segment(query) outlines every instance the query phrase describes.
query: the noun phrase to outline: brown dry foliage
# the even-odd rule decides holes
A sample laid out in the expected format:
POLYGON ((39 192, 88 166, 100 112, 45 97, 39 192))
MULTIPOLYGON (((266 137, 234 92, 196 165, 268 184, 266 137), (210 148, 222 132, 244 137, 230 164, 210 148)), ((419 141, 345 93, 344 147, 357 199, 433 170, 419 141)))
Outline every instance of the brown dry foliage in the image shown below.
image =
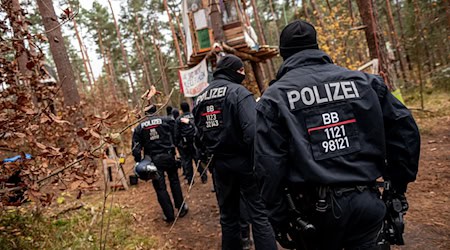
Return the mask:
MULTIPOLYGON (((32 35, 25 27, 31 23, 12 18, 7 15, 0 20, 0 141, 0 157, 5 158, 9 156, 20 154, 24 160, 25 153, 31 154, 33 159, 11 163, 2 163, 0 170, 0 197, 3 203, 8 200, 8 193, 5 184, 6 180, 14 173, 19 171, 22 182, 17 185, 25 190, 25 197, 46 204, 52 201, 53 195, 43 192, 41 186, 48 183, 61 182, 63 187, 71 189, 82 188, 91 188, 96 180, 96 165, 93 159, 103 157, 102 151, 93 152, 91 145, 98 146, 104 142, 115 143, 117 139, 110 135, 130 121, 128 106, 117 103, 106 103, 105 108, 110 112, 99 112, 93 113, 94 109, 83 102, 79 106, 69 107, 64 107, 60 92, 61 83, 64 79, 55 84, 43 82, 48 77, 44 66, 45 58, 43 51, 36 46, 36 42, 43 43, 47 41, 45 34, 32 35), (80 158, 89 160, 84 160, 46 182, 40 182, 57 170, 80 158), (18 59, 24 52, 27 56, 26 73, 20 71, 18 59), (13 33, 12 25, 21 29, 13 33), (19 44, 28 44, 27 48, 19 44), (80 121, 80 117, 85 121, 80 121)), ((8 13, 11 7, 10 1, 3 1, 0 9, 8 13)), ((93 103, 99 101, 94 99, 93 103)))

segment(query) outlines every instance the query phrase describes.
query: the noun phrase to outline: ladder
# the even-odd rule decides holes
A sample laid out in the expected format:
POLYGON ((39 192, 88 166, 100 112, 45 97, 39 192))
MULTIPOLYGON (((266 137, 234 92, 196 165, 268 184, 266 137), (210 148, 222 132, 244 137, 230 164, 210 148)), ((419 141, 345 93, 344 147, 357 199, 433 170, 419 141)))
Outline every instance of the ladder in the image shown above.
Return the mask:
POLYGON ((109 153, 108 158, 103 159, 103 169, 107 192, 109 192, 112 190, 122 190, 120 189, 128 190, 128 185, 122 166, 119 162, 119 160, 112 145, 108 145, 108 149, 109 153))

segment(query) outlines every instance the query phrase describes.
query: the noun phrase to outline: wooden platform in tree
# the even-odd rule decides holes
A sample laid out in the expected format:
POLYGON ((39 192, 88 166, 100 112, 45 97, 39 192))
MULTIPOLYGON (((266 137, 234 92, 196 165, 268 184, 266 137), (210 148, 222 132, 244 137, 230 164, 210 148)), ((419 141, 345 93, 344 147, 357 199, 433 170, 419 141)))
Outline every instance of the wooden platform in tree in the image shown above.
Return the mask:
MULTIPOLYGON (((255 50, 251 48, 246 44, 241 44, 233 46, 229 46, 240 52, 245 53, 253 57, 258 58, 258 60, 263 61, 267 59, 269 59, 278 55, 279 53, 277 48, 269 46, 263 46, 258 49, 260 50, 255 50)), ((203 59, 210 51, 205 51, 205 52, 194 54, 192 54, 188 63, 188 66, 194 66, 201 62, 203 59)))

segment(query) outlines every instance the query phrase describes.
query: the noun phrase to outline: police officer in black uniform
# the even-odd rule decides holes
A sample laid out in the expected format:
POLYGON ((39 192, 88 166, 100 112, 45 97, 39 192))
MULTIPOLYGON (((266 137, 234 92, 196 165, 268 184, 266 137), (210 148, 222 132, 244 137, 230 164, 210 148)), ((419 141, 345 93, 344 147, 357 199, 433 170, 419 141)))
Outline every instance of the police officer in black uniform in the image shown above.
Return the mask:
MULTIPOLYGON (((185 172, 188 183, 192 182, 194 176, 193 169, 193 159, 198 163, 197 150, 195 146, 195 138, 197 131, 194 122, 194 117, 190 110, 189 104, 185 102, 181 102, 180 107, 183 113, 176 119, 175 126, 175 143, 178 149, 181 156, 182 165, 185 172)), ((207 183, 207 175, 205 172, 201 177, 202 183, 207 183)), ((200 164, 197 169, 200 174, 204 173, 203 172, 203 168, 200 164)))
POLYGON ((255 118, 255 101, 251 92, 241 85, 245 77, 243 62, 237 56, 227 55, 220 60, 213 75, 214 79, 211 83, 197 98, 194 110, 195 123, 198 129, 200 141, 204 144, 208 154, 212 155, 213 174, 220 211, 220 221, 222 228, 222 249, 242 249, 240 238, 239 214, 240 208, 240 196, 242 195, 246 202, 252 224, 253 234, 256 249, 277 249, 273 231, 268 221, 265 208, 262 202, 253 169, 252 158, 255 118))
MULTIPOLYGON (((417 126, 409 110, 390 93, 380 77, 357 71, 353 71, 334 65, 330 57, 318 48, 315 29, 311 24, 298 20, 286 26, 280 37, 280 53, 284 60, 275 80, 264 93, 257 105, 255 145, 255 168, 261 179, 262 195, 270 212, 270 218, 280 243, 293 243, 286 241, 285 229, 292 227, 292 214, 315 226, 317 239, 313 244, 317 249, 377 249, 377 238, 381 231, 386 208, 375 187, 376 179, 381 176, 391 181, 397 195, 403 196, 408 183, 415 180, 418 169, 420 138, 417 126), (299 210, 302 215, 293 212, 299 210)), ((306 229, 304 224, 296 229, 306 229)))
POLYGON ((172 118, 165 116, 151 115, 156 112, 156 107, 152 105, 147 108, 146 113, 149 117, 138 125, 133 131, 132 152, 136 163, 140 162, 143 158, 141 152, 144 148, 144 155, 148 158, 149 156, 157 168, 158 172, 157 178, 152 180, 152 183, 157 195, 158 201, 163 211, 165 221, 169 223, 174 221, 174 211, 172 202, 166 188, 165 173, 167 173, 174 202, 177 209, 183 209, 180 213, 180 217, 186 216, 188 209, 186 204, 181 208, 183 202, 183 197, 180 185, 177 168, 175 162, 175 147, 173 141, 174 121, 172 118))

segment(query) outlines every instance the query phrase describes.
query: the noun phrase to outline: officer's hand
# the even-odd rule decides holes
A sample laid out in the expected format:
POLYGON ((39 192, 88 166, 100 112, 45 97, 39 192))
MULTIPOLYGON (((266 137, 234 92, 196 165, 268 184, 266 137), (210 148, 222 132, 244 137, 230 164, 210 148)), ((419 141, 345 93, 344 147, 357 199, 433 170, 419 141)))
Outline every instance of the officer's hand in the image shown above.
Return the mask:
POLYGON ((395 198, 399 199, 401 203, 401 212, 406 213, 409 208, 409 205, 406 198, 405 194, 395 194, 394 197, 395 198))
POLYGON ((272 224, 272 225, 275 235, 275 237, 278 242, 283 248, 290 249, 295 249, 295 242, 289 239, 288 232, 289 234, 289 224, 287 221, 282 223, 276 224, 278 225, 272 224))

